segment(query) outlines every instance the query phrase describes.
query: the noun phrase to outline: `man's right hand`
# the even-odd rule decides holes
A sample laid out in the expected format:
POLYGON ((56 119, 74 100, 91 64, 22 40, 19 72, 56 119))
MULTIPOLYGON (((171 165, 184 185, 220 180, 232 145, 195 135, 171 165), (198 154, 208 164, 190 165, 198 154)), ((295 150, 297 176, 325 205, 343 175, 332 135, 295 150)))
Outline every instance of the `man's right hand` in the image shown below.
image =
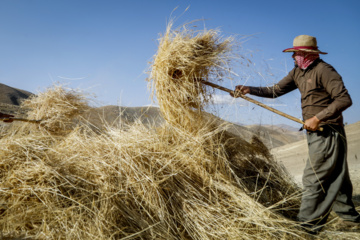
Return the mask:
POLYGON ((230 94, 231 96, 236 98, 240 96, 236 96, 236 93, 239 93, 244 95, 250 93, 250 87, 242 85, 237 85, 235 88, 235 94, 231 93, 230 94))

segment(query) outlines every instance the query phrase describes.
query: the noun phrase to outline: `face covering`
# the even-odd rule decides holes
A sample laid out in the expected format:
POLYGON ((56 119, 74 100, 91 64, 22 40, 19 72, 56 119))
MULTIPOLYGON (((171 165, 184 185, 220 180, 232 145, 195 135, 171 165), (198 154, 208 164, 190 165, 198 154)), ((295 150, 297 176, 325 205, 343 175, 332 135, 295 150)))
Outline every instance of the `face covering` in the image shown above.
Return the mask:
POLYGON ((319 58, 319 54, 317 53, 313 53, 301 51, 296 51, 298 52, 294 52, 294 57, 296 61, 297 66, 302 69, 304 70, 310 65, 318 58, 319 58))

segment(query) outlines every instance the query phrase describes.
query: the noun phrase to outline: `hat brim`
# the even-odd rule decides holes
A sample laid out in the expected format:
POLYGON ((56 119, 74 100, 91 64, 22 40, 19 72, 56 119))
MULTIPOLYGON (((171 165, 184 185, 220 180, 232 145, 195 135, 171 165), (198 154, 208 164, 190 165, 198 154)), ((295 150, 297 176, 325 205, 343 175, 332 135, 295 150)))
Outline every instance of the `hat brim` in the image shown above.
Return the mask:
POLYGON ((298 49, 293 48, 289 48, 282 51, 285 52, 295 52, 299 51, 310 52, 322 54, 328 54, 328 53, 320 51, 321 50, 307 49, 302 49, 296 48, 298 49))

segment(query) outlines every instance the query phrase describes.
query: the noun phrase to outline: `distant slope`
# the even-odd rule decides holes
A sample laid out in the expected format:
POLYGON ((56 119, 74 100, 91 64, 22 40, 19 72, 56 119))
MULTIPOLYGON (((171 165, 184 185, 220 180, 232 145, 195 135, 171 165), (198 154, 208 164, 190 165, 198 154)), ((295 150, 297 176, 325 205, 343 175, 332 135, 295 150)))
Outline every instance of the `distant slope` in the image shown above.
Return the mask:
POLYGON ((283 125, 255 125, 245 126, 248 128, 253 132, 261 139, 263 140, 270 149, 301 140, 305 139, 305 135, 304 132, 300 131, 298 129, 285 125, 281 124, 283 125))
POLYGON ((123 107, 119 106, 109 105, 110 106, 105 106, 91 109, 82 115, 91 123, 101 129, 104 124, 116 127, 126 124, 131 124, 135 122, 135 121, 139 121, 147 125, 153 125, 158 126, 162 124, 164 120, 160 115, 159 108, 155 107, 123 107))
POLYGON ((19 106, 23 100, 24 100, 33 95, 32 93, 27 91, 11 87, 0 83, 0 112, 15 115, 17 115, 17 117, 21 117, 24 116, 25 112, 19 108, 19 106))
POLYGON ((20 105, 21 101, 28 98, 29 96, 33 95, 32 93, 27 91, 11 87, 0 83, 0 103, 12 105, 20 105))
MULTIPOLYGON (((111 105, 91 109, 83 114, 83 117, 89 121, 93 125, 100 129, 106 125, 111 126, 120 126, 124 124, 131 124, 137 121, 150 126, 158 126, 163 124, 164 120, 161 116, 159 108, 155 107, 125 107, 111 105)), ((229 123, 215 116, 208 114, 208 118, 214 118, 218 125, 226 123, 228 126, 228 131, 246 140, 250 140, 254 135, 263 141, 263 142, 269 149, 281 146, 301 139, 304 137, 302 133, 288 127, 288 126, 259 125, 245 126, 229 123)), ((19 105, 22 101, 32 95, 30 92, 10 87, 0 83, 0 111, 6 113, 15 115, 18 117, 24 116, 25 112, 20 112, 19 105)))
MULTIPOLYGON (((104 124, 112 126, 118 126, 122 124, 129 124, 133 123, 137 120, 145 124, 148 124, 152 126, 159 126, 165 121, 161 116, 159 108, 155 107, 131 107, 109 106, 103 106, 105 107, 95 108, 84 114, 84 117, 90 121, 91 123, 100 128, 104 124)), ((208 118, 213 118, 218 125, 226 123, 228 131, 242 138, 250 140, 254 135, 261 139, 269 149, 287 144, 299 140, 304 139, 304 134, 288 126, 276 126, 268 125, 260 126, 256 125, 248 126, 243 126, 226 122, 220 118, 210 114, 208 114, 208 118)))

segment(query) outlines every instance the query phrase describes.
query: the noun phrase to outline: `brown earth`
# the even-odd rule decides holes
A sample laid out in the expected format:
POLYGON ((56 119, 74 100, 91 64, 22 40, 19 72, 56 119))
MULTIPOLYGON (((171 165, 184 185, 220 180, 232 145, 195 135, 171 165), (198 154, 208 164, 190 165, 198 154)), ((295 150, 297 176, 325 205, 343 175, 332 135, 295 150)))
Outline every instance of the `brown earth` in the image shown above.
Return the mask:
POLYGON ((0 83, 0 103, 12 105, 20 105, 21 101, 28 98, 29 96, 33 95, 32 93, 27 91, 11 87, 0 83))

